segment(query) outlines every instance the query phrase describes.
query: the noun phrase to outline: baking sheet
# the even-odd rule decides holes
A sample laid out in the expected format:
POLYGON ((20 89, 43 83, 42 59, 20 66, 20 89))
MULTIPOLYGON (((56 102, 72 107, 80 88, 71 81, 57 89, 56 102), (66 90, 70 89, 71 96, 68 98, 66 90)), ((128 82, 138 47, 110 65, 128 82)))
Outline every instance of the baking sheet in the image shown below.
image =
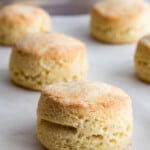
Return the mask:
MULTIPOLYGON (((120 46, 102 44, 90 38, 89 33, 89 16, 75 16, 65 17, 52 17, 53 27, 53 31, 60 32, 64 32, 69 35, 71 35, 85 42, 87 45, 89 61, 90 68, 89 73, 89 79, 94 80, 98 80, 106 82, 117 86, 121 88, 127 92, 131 96, 133 101, 134 119, 134 130, 133 143, 132 150, 150 150, 150 85, 140 81, 136 77, 134 71, 133 59, 135 47, 135 45, 118 45, 120 46)), ((8 70, 8 65, 9 57, 11 49, 4 47, 0 47, 0 150, 43 150, 43 148, 38 142, 35 135, 36 121, 36 110, 37 104, 40 94, 39 92, 35 92, 20 88, 12 84, 9 77, 8 70)))

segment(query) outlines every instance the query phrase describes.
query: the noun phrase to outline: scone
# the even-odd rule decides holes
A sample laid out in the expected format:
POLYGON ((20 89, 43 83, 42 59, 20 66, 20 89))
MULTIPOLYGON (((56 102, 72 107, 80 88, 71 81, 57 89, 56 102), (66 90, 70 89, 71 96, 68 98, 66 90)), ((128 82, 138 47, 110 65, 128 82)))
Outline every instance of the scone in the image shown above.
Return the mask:
POLYGON ((1 10, 0 8, 0 44, 3 45, 14 45, 16 41, 25 35, 25 34, 30 33, 42 32, 46 32, 50 31, 50 18, 48 14, 43 10, 41 8, 37 8, 37 7, 20 4, 14 4, 3 7, 1 10))
POLYGON ((141 39, 138 44, 137 46, 134 61, 135 59, 135 66, 136 72, 138 77, 144 81, 149 82, 150 84, 150 35, 147 35, 142 38, 141 39))
POLYGON ((37 136, 42 145, 44 145, 47 149, 52 150, 126 150, 131 143, 132 133, 132 112, 131 101, 130 97, 121 90, 113 86, 98 82, 84 81, 80 81, 76 82, 64 83, 59 84, 55 84, 48 86, 44 89, 39 101, 38 105, 37 114, 37 136))
POLYGON ((35 90, 41 90, 43 86, 57 82, 64 82, 80 80, 84 80, 87 75, 88 66, 87 61, 86 48, 84 44, 78 40, 63 34, 55 33, 36 33, 27 35, 22 39, 17 42, 12 51, 10 59, 10 75, 12 80, 17 84, 24 87, 35 90))
POLYGON ((148 4, 146 2, 137 0, 132 0, 127 1, 117 0, 112 1, 108 0, 102 0, 102 1, 94 5, 91 12, 91 35, 98 40, 102 41, 103 42, 116 44, 118 43, 120 44, 134 42, 138 41, 142 36, 148 33, 150 33, 150 8, 148 4))

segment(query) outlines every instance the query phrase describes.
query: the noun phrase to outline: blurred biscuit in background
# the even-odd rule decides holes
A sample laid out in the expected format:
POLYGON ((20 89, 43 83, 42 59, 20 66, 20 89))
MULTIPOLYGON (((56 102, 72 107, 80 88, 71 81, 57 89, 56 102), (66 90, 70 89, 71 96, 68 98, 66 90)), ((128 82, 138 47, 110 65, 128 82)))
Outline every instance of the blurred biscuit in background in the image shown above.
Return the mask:
POLYGON ((94 5, 91 12, 91 35, 98 40, 103 42, 110 43, 119 43, 117 44, 125 43, 136 42, 143 36, 148 33, 150 33, 150 9, 149 4, 143 1, 136 0, 129 1, 115 0, 117 1, 102 0, 102 1, 94 5))
POLYGON ((37 90, 41 90, 43 86, 57 82, 64 82, 80 80, 84 80, 87 76, 88 65, 86 52, 86 48, 84 44, 78 40, 60 33, 36 33, 27 35, 22 39, 18 41, 16 45, 13 49, 10 59, 10 74, 11 78, 16 84, 30 89, 37 90))
POLYGON ((136 50, 134 61, 135 61, 135 67, 137 75, 141 80, 145 81, 150 83, 150 35, 147 35, 142 38, 141 39, 138 44, 136 50))
POLYGON ((29 33, 42 32, 46 32, 50 31, 51 25, 50 16, 45 11, 40 8, 39 8, 32 6, 21 4, 14 4, 6 6, 0 9, 0 44, 3 45, 14 45, 16 41, 26 34, 29 33))

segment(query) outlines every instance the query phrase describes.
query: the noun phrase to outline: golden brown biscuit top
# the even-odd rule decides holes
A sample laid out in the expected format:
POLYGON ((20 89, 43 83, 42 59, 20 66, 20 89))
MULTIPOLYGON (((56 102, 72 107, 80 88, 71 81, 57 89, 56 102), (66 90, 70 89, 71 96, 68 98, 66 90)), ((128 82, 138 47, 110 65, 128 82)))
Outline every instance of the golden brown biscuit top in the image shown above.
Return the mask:
POLYGON ((31 54, 39 57, 44 55, 45 56, 51 56, 53 55, 55 57, 64 56, 69 57, 69 55, 71 55, 75 56, 76 54, 79 55, 78 51, 79 52, 80 50, 80 53, 85 52, 85 45, 81 42, 80 41, 73 38, 60 33, 33 33, 35 34, 30 34, 25 36, 24 38, 17 42, 17 43, 14 49, 15 50, 23 51, 23 52, 31 54))
POLYGON ((129 103, 130 99, 128 95, 127 95, 121 90, 117 88, 107 84, 98 82, 82 81, 77 81, 79 82, 74 82, 66 83, 56 84, 49 86, 45 87, 44 91, 43 89, 43 94, 48 96, 50 97, 50 101, 54 101, 62 104, 68 106, 78 108, 89 108, 93 110, 98 110, 99 108, 106 109, 111 108, 115 108, 126 107, 126 104, 129 103))
POLYGON ((13 5, 9 5, 4 7, 0 10, 0 21, 7 22, 15 25, 15 24, 19 23, 17 24, 31 24, 36 21, 37 23, 38 19, 40 22, 43 18, 41 17, 48 17, 48 15, 45 11, 40 8, 39 8, 32 6, 20 4, 11 4, 13 5))
POLYGON ((127 19, 128 21, 133 20, 139 19, 140 16, 143 16, 143 14, 149 14, 150 12, 150 8, 148 4, 146 2, 138 0, 130 0, 118 1, 120 0, 112 1, 102 0, 102 1, 94 5, 93 10, 94 11, 98 13, 103 17, 111 21, 116 21, 123 20, 127 19))

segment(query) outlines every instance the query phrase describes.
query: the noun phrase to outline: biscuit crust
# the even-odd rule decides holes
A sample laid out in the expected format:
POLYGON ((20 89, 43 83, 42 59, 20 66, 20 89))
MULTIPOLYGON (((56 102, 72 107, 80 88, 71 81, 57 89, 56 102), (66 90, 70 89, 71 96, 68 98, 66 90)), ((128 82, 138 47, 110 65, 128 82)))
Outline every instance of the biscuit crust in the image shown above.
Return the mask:
POLYGON ((35 58, 40 59, 41 57, 45 59, 53 58, 58 59, 62 59, 60 58, 67 59, 72 59, 78 56, 79 53, 81 53, 81 55, 84 55, 86 48, 85 44, 74 38, 67 36, 62 33, 50 33, 46 32, 48 33, 41 33, 29 34, 23 37, 23 39, 19 40, 16 44, 14 48, 14 51, 20 51, 28 55, 32 55, 35 58))
POLYGON ((123 150, 127 148, 131 141, 132 131, 132 112, 131 101, 130 97, 121 90, 117 88, 107 84, 97 82, 85 81, 80 81, 76 82, 72 82, 68 83, 56 84, 46 87, 43 91, 38 104, 37 115, 37 136, 40 142, 46 147, 50 150, 51 148, 56 150, 60 149, 62 150, 67 149, 69 150, 74 149, 76 150, 81 149, 110 150, 108 149, 117 150, 123 150))
POLYGON ((150 35, 147 35, 142 38, 141 39, 138 44, 136 50, 134 59, 135 65, 136 75, 137 73, 138 78, 146 82, 150 83, 150 71, 149 67, 150 63, 150 58, 149 60, 150 56, 150 35))
POLYGON ((111 24, 118 22, 128 22, 132 21, 139 20, 140 17, 144 15, 143 14, 149 13, 149 6, 146 2, 136 1, 118 1, 106 1, 102 0, 102 1, 94 5, 92 10, 105 20, 110 21, 109 23, 113 23, 111 24), (133 6, 134 4, 134 8, 133 10, 133 6))
POLYGON ((70 81, 83 80, 87 77, 88 65, 87 60, 86 49, 85 45, 81 42, 77 40, 62 34, 54 33, 37 33, 31 34, 26 36, 18 42, 14 47, 11 54, 9 66, 10 74, 12 81, 18 85, 22 86, 29 89, 37 90, 41 90, 43 86, 54 83, 59 82, 66 82, 70 81))
POLYGON ((100 41, 107 43, 119 44, 136 42, 137 41, 144 35, 148 33, 150 33, 150 8, 148 4, 142 1, 126 1, 122 2, 116 1, 101 1, 93 6, 91 13, 91 24, 90 28, 92 37, 100 41))
POLYGON ((19 39, 28 33, 43 32, 49 32, 51 29, 51 21, 49 16, 45 11, 40 8, 35 7, 22 4, 13 4, 3 7, 0 11, 0 44, 5 45, 14 45, 18 39, 19 39))

